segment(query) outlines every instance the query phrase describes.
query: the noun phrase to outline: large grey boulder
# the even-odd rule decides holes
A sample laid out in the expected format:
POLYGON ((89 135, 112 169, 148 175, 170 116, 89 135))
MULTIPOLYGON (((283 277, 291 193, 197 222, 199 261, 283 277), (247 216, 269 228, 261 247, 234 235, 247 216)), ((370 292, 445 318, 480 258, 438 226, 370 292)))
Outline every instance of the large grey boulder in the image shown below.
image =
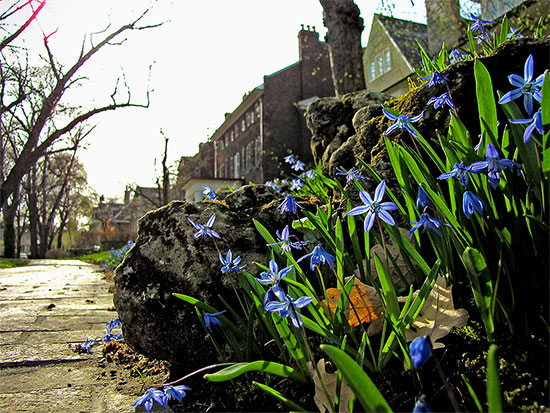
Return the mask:
POLYGON ((228 249, 232 250, 234 256, 242 256, 242 264, 247 264, 250 272, 257 275, 259 271, 252 261, 265 262, 267 249, 266 244, 255 228, 251 219, 255 218, 274 233, 276 229, 281 229, 292 220, 292 214, 286 213, 281 215, 277 208, 283 196, 263 185, 242 187, 221 201, 184 202, 176 201, 145 215, 140 221, 137 241, 116 271, 114 302, 121 321, 125 340, 131 347, 148 356, 169 361, 178 366, 184 365, 186 371, 214 362, 217 356, 196 314, 193 306, 173 296, 172 293, 182 293, 196 298, 221 310, 225 308, 217 297, 221 296, 231 303, 235 303, 235 295, 231 286, 231 281, 235 274, 231 272, 222 275, 217 247, 225 255, 228 249), (219 233, 221 239, 204 238, 194 239, 197 230, 188 222, 188 217, 198 224, 205 224, 209 217, 215 213, 216 218, 212 229, 219 233))

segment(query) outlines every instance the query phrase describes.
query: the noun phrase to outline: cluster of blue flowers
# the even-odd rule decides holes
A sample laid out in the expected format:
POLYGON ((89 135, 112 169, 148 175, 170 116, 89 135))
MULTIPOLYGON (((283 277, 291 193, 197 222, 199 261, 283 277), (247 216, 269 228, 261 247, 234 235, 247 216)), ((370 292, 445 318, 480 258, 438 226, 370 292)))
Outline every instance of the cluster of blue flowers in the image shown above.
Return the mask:
POLYGON ((123 334, 122 332, 114 333, 113 330, 123 327, 119 319, 115 318, 107 323, 105 329, 105 335, 102 341, 104 343, 106 343, 112 341, 116 341, 123 342, 123 334))
POLYGON ((168 409, 168 402, 171 400, 175 400, 179 402, 186 396, 186 392, 192 389, 185 385, 173 386, 167 385, 162 387, 162 391, 157 388, 149 388, 133 405, 134 408, 139 405, 143 405, 147 411, 150 411, 155 402, 168 409))

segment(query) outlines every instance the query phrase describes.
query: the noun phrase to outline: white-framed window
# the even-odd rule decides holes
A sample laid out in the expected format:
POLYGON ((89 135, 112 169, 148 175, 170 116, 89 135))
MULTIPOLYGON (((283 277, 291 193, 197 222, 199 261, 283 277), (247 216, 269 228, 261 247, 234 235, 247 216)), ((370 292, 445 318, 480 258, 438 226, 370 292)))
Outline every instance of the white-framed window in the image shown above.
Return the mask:
POLYGON ((259 119, 260 119, 260 111, 261 101, 259 101, 255 103, 255 109, 254 107, 256 118, 259 119))
POLYGON ((235 124, 233 128, 234 135, 235 139, 237 139, 239 135, 239 129, 237 124, 235 124))
POLYGON ((391 70, 391 53, 389 47, 380 53, 375 56, 369 64, 369 71, 368 73, 369 81, 372 81, 383 75, 391 70))
POLYGON ((234 132, 232 129, 230 132, 230 141, 233 142, 234 140, 234 132))
POLYGON ((258 136, 255 141, 254 148, 254 164, 255 166, 259 166, 261 158, 261 138, 258 136))
POLYGON ((243 133, 246 129, 246 125, 244 117, 241 122, 241 130, 243 133))
POLYGON ((226 135, 228 134, 224 135, 224 144, 226 148, 229 144, 228 135, 226 135))
POLYGON ((246 127, 250 127, 251 123, 251 119, 250 112, 247 111, 245 115, 246 123, 246 127))

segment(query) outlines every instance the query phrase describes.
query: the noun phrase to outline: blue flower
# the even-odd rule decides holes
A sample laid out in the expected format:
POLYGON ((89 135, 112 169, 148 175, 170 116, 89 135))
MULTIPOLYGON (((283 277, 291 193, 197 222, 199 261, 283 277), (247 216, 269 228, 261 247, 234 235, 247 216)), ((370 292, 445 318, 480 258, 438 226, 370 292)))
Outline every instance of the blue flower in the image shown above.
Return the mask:
POLYGON ((296 163, 296 158, 292 154, 285 157, 284 156, 284 161, 289 164, 292 165, 296 163))
POLYGON ((80 354, 85 353, 90 353, 92 352, 92 348, 98 339, 98 337, 97 337, 92 340, 87 338, 84 343, 80 344, 76 344, 74 348, 72 350, 75 352, 80 354))
POLYGON ((303 187, 304 183, 299 179, 293 179, 291 182, 290 190, 299 190, 303 187))
POLYGON ((439 71, 435 70, 432 75, 421 77, 419 78, 424 80, 429 79, 430 79, 429 86, 430 87, 440 84, 444 84, 448 82, 449 80, 446 76, 440 73, 439 71))
POLYGON ((324 264, 328 264, 330 268, 334 267, 335 260, 334 256, 324 250, 324 249, 321 245, 317 245, 312 252, 307 254, 300 258, 297 262, 298 263, 307 258, 311 256, 310 265, 310 269, 313 270, 316 266, 324 264))
POLYGON ((423 393, 419 398, 413 410, 413 413, 432 413, 434 412, 430 405, 428 403, 426 399, 426 397, 423 393))
POLYGON ((529 55, 524 66, 524 74, 523 79, 520 75, 514 74, 508 76, 509 82, 516 88, 502 96, 498 103, 502 104, 510 102, 518 98, 523 95, 523 100, 524 106, 528 114, 532 115, 534 109, 533 106, 533 98, 539 102, 540 102, 542 98, 541 88, 544 80, 544 74, 542 74, 533 82, 533 73, 534 69, 533 56, 529 55))
POLYGON ((476 195, 470 191, 465 191, 463 195, 463 210, 467 218, 470 219, 471 215, 475 212, 481 215, 483 214, 484 204, 482 200, 476 195))
POLYGON ((446 104, 453 110, 455 109, 455 105, 449 97, 448 93, 444 92, 446 93, 444 93, 438 97, 433 97, 429 99, 428 104, 433 104, 435 109, 439 109, 441 107, 445 104, 446 104))
POLYGON ((363 179, 367 179, 366 177, 361 175, 356 167, 353 167, 349 170, 347 172, 342 169, 338 167, 337 166, 337 171, 336 175, 345 175, 347 183, 352 183, 354 179, 358 180, 363 179))
POLYGON ((483 20, 476 16, 472 13, 470 13, 470 18, 475 21, 470 27, 471 31, 473 32, 479 30, 483 33, 485 33, 485 25, 490 25, 494 22, 486 20, 483 20))
POLYGON ((112 341, 118 341, 123 342, 123 335, 122 333, 118 333, 114 334, 112 332, 108 331, 106 331, 104 338, 101 342, 106 343, 112 341))
POLYGON ((302 316, 295 310, 297 309, 305 307, 313 301, 313 297, 303 296, 295 300, 291 297, 287 295, 280 289, 275 293, 280 301, 270 301, 265 304, 265 311, 276 312, 283 318, 290 318, 294 326, 299 329, 303 324, 302 316))
POLYGON ((269 264, 269 271, 260 273, 261 278, 255 278, 259 283, 263 285, 278 285, 281 279, 287 275, 291 271, 293 267, 292 265, 284 268, 279 271, 278 266, 275 260, 271 260, 269 264))
POLYGON ((469 167, 470 171, 477 174, 487 172, 489 182, 494 189, 499 185, 500 179, 500 170, 513 170, 516 168, 521 168, 521 165, 509 159, 500 159, 496 148, 490 143, 488 143, 486 151, 486 160, 476 162, 469 167))
POLYGON ((530 123, 530 124, 526 129, 524 133, 524 143, 528 142, 531 137, 532 133, 536 130, 540 133, 541 137, 543 134, 543 129, 541 109, 539 109, 533 116, 531 119, 510 119, 510 122, 515 124, 530 123))
POLYGON ((308 243, 307 241, 303 242, 302 241, 294 242, 290 241, 289 236, 290 238, 289 231, 289 227, 290 226, 286 225, 281 234, 277 229, 276 234, 280 242, 268 244, 266 245, 269 246, 280 245, 281 250, 281 254, 287 252, 291 252, 291 248, 300 249, 302 248, 302 245, 306 245, 308 243))
POLYGON ((296 171, 304 171, 305 169, 305 163, 301 161, 297 160, 296 161, 292 166, 291 168, 296 171))
POLYGON ((185 391, 188 391, 192 389, 187 386, 183 385, 178 385, 180 386, 166 386, 163 388, 165 395, 166 401, 173 400, 177 400, 179 403, 186 395, 185 391))
POLYGON ((316 172, 312 170, 308 170, 300 175, 300 178, 306 177, 307 179, 312 180, 317 176, 316 172))
POLYGON ((281 187, 277 185, 272 181, 267 181, 266 180, 265 185, 272 188, 278 192, 281 190, 281 187))
POLYGON ((165 393, 155 388, 151 388, 146 391, 133 405, 133 407, 143 404, 146 410, 150 411, 154 403, 155 402, 167 408, 167 401, 165 393))
POLYGON ((349 211, 346 215, 360 215, 364 213, 367 213, 364 224, 364 228, 366 232, 369 232, 373 225, 375 217, 377 216, 384 221, 393 226, 395 225, 395 221, 387 211, 395 210, 398 209, 397 205, 392 202, 381 202, 385 192, 386 186, 385 180, 382 180, 375 190, 374 200, 372 199, 367 191, 360 191, 359 196, 365 205, 355 207, 349 211))
POLYGON ((456 177, 459 182, 465 187, 466 187, 469 181, 469 177, 468 172, 471 172, 470 168, 466 167, 463 163, 459 164, 455 163, 452 171, 440 175, 437 179, 446 179, 452 177, 456 177))
POLYGON ((206 328, 211 332, 212 332, 211 327, 212 325, 216 325, 221 326, 222 324, 221 322, 216 316, 226 312, 228 310, 224 310, 219 312, 213 313, 205 313, 203 317, 206 328))
POLYGON ((411 342, 409 347, 411 359, 413 364, 416 369, 424 365, 432 355, 432 348, 429 340, 424 337, 417 337, 411 342))
POLYGON ((121 321, 117 318, 115 318, 107 323, 106 325, 106 329, 109 331, 113 330, 113 329, 122 327, 121 321))
POLYGON ((232 254, 231 250, 228 250, 225 260, 223 257, 220 252, 219 257, 219 259, 223 266, 221 270, 222 273, 225 273, 229 271, 237 271, 242 269, 246 267, 246 265, 238 267, 241 261, 241 257, 239 256, 234 259, 232 259, 232 254))
POLYGON ((205 199, 208 200, 217 200, 217 195, 214 190, 207 186, 205 186, 205 188, 202 193, 205 195, 205 199))
MULTIPOLYGON (((421 228, 423 232, 430 230, 434 231, 437 235, 442 236, 440 229, 439 229, 442 223, 438 220, 430 216, 428 213, 424 212, 421 216, 420 220, 417 222, 410 222, 413 226, 409 232, 408 231, 408 236, 410 236, 417 230, 421 228)), ((450 227, 452 226, 445 224, 443 224, 450 227)))
POLYGON ((303 209, 303 207, 296 202, 292 195, 288 194, 287 194, 284 200, 278 207, 279 210, 282 215, 285 212, 290 212, 294 214, 297 214, 297 208, 303 209))
POLYGON ((461 54, 461 52, 457 49, 456 48, 452 50, 449 55, 449 59, 451 63, 454 63, 463 59, 467 57, 467 55, 465 54, 461 54))
POLYGON ((419 186, 416 202, 416 205, 417 209, 423 209, 431 205, 431 203, 427 194, 426 193, 422 188, 422 186, 419 186))
POLYGON ((418 134, 412 126, 411 124, 420 120, 423 116, 423 112, 415 117, 411 117, 407 115, 401 115, 397 116, 390 113, 384 109, 383 110, 384 115, 391 120, 395 121, 397 122, 392 125, 386 130, 385 135, 389 134, 394 130, 398 128, 402 131, 406 130, 413 136, 417 138, 418 134))
POLYGON ((215 237, 219 239, 221 239, 220 238, 219 234, 211 229, 212 226, 215 220, 216 216, 214 213, 208 220, 206 224, 204 225, 197 224, 189 218, 187 218, 190 223, 199 231, 193 235, 195 239, 202 237, 215 237))

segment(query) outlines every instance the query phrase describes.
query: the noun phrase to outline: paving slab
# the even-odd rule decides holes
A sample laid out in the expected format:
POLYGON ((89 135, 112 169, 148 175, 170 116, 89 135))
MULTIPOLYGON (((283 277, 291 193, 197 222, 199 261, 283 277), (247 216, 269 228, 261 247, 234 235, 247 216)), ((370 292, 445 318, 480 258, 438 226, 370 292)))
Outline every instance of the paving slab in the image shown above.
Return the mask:
POLYGON ((105 280, 94 266, 78 261, 31 260, 27 266, 9 269, 0 269, 0 412, 123 412, 144 411, 142 407, 135 409, 131 406, 143 390, 141 379, 132 379, 131 371, 120 367, 114 368, 99 360, 102 354, 99 345, 93 348, 92 354, 76 354, 69 345, 84 342, 85 338, 103 337, 106 323, 118 316, 113 309, 111 283, 105 280))

